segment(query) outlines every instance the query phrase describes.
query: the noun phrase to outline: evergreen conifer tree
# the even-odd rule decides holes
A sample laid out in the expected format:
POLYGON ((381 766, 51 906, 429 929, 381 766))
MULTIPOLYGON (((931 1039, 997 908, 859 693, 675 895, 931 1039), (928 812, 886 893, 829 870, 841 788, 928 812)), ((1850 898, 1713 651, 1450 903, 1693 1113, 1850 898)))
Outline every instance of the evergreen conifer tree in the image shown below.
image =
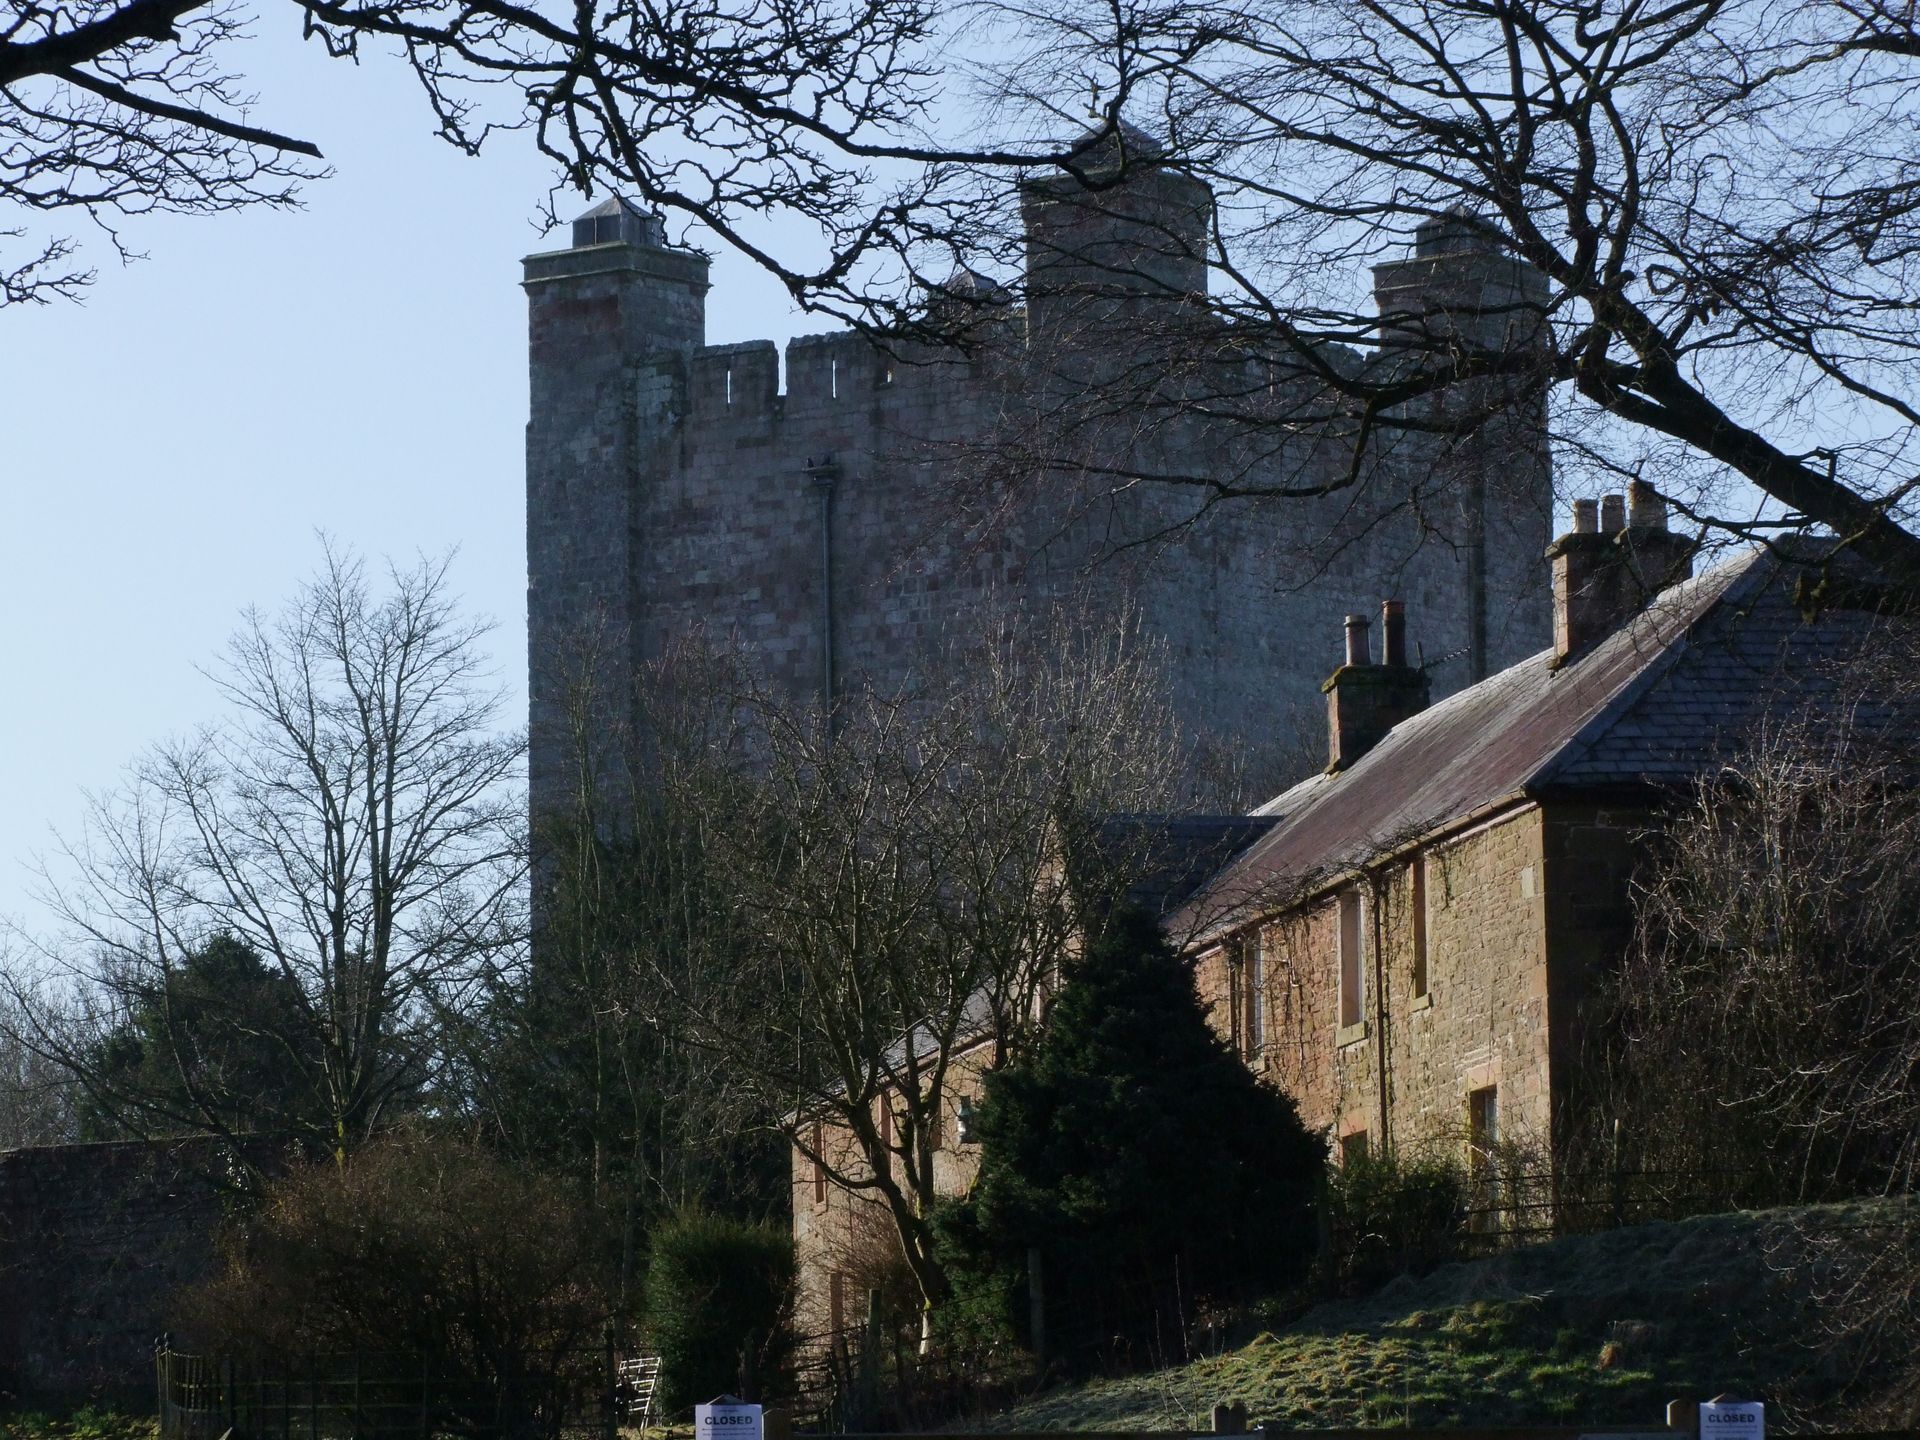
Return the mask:
POLYGON ((942 1219, 959 1293, 1018 1332, 1027 1318, 1024 1287, 1014 1281, 1036 1251, 1043 1269, 1051 1339, 1071 1347, 1076 1315, 1099 1327, 1102 1339, 1174 1320, 1200 1299, 1280 1286, 1299 1278, 1313 1254, 1316 1231, 1311 1207, 1325 1146, 1304 1127, 1291 1100, 1250 1072, 1207 1024, 1188 968, 1167 944, 1155 920, 1139 911, 1122 911, 1070 972, 1031 1056, 989 1077, 978 1121, 983 1163, 971 1197, 942 1219))

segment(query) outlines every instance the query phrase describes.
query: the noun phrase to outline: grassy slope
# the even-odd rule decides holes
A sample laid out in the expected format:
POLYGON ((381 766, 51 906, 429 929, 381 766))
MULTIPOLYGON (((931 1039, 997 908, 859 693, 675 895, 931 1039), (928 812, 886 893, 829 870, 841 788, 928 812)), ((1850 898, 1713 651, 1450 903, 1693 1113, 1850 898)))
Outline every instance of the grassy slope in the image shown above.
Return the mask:
POLYGON ((1244 1401, 1254 1422, 1299 1427, 1552 1423, 1658 1425, 1668 1400, 1730 1391, 1778 1401, 1791 1390, 1817 1405, 1835 1381, 1812 1364, 1799 1285, 1782 1263, 1781 1235, 1795 1225, 1855 1227, 1860 1206, 1713 1216, 1563 1240, 1396 1281, 1367 1299, 1323 1304, 1296 1321, 1215 1357, 1154 1373, 1055 1389, 997 1416, 985 1429, 1203 1429, 1215 1401, 1244 1401))
POLYGON ((57 1414, 36 1410, 0 1410, 0 1440, 152 1440, 157 1431, 157 1422, 149 1416, 131 1415, 120 1411, 87 1406, 74 1411, 57 1414))

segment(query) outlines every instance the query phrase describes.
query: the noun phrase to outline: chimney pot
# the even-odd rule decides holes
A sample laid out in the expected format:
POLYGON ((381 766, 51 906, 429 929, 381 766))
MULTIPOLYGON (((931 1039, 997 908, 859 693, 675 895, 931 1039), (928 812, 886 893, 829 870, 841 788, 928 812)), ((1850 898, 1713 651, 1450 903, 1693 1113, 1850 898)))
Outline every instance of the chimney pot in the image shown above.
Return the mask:
POLYGON ((1630 483, 1628 493, 1628 522, 1633 528, 1665 531, 1668 527, 1666 502, 1652 487, 1643 481, 1636 479, 1630 483))
POLYGON ((1602 533, 1609 535, 1616 534, 1626 527, 1626 510, 1623 496, 1616 493, 1604 495, 1601 500, 1600 528, 1602 533))
POLYGON ((1363 666, 1371 664, 1369 633, 1369 622, 1363 614, 1349 614, 1345 620, 1345 664, 1352 666, 1363 666))
POLYGON ((1383 642, 1382 663, 1387 666, 1404 668, 1407 664, 1404 604, 1397 600, 1385 600, 1382 606, 1382 626, 1383 642))
POLYGON ((1597 502, 1590 498, 1578 499, 1573 502, 1573 533, 1586 534, 1597 533, 1599 528, 1597 502))

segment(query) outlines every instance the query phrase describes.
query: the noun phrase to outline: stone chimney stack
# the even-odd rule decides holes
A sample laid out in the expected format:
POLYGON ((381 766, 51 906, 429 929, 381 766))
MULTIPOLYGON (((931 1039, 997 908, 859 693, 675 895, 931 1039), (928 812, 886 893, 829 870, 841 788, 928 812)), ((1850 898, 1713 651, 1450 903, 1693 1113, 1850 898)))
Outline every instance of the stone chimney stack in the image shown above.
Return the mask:
POLYGON ((1666 501, 1647 483, 1635 479, 1629 486, 1627 497, 1627 527, 1617 542, 1622 549, 1634 596, 1641 607, 1658 593, 1691 577, 1694 543, 1669 529, 1666 501))
POLYGON ((1662 590, 1691 576, 1692 543, 1668 529, 1666 505, 1650 485, 1635 479, 1626 495, 1604 495, 1597 508, 1591 499, 1574 501, 1574 529, 1558 538, 1546 551, 1552 567, 1555 664, 1563 664, 1578 657, 1637 613, 1662 590))
POLYGON ((1364 615, 1348 615, 1345 622, 1346 661, 1322 687, 1328 698, 1329 744, 1329 772, 1339 772, 1353 765, 1398 723, 1426 708, 1431 694, 1425 670, 1407 664, 1404 607, 1400 601, 1388 600, 1382 606, 1383 663, 1372 664, 1368 621, 1364 615))

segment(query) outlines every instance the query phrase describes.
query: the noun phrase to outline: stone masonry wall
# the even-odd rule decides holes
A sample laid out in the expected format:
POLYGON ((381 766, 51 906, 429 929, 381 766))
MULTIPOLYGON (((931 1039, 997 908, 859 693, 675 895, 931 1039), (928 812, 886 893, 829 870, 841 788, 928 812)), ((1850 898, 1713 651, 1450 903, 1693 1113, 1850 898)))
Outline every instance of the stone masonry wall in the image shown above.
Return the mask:
POLYGON ((218 1142, 190 1140, 170 1142, 122 1142, 44 1147, 0 1152, 0 1392, 59 1401, 101 1394, 150 1404, 154 1340, 166 1329, 172 1296, 180 1287, 201 1277, 214 1260, 214 1235, 225 1214, 225 1151, 218 1142))
MULTIPOLYGON (((1310 433, 1276 444, 1279 425, 1253 436, 1254 463, 1190 413, 1136 426, 1126 414, 1071 438, 1079 453, 1145 470, 1329 486, 1322 499, 1210 505, 1203 490, 1171 483, 1120 488, 1046 469, 986 505, 967 458, 1093 377, 1129 342, 1126 326, 1091 324, 1082 337, 1017 312, 1002 316, 975 354, 893 354, 856 333, 721 346, 704 344, 705 258, 621 231, 611 241, 591 226, 576 246, 526 259, 532 399, 527 448, 531 791, 536 820, 567 801, 578 739, 616 753, 640 667, 691 637, 740 649, 769 681, 799 699, 826 698, 865 683, 902 690, 992 614, 1069 604, 1099 615, 1128 613, 1165 657, 1167 687, 1186 739, 1242 754, 1278 788, 1323 743, 1321 682, 1340 663, 1344 615, 1403 599, 1436 699, 1547 646, 1551 474, 1541 433, 1453 449, 1408 432, 1372 460, 1361 487, 1343 488, 1349 458, 1310 433)), ((1321 1062, 1336 1078, 1313 1091, 1315 1123, 1370 1125, 1376 1043, 1338 1045, 1305 1007, 1324 1003, 1303 951, 1296 990, 1298 1074, 1321 1062)), ((1383 307, 1467 314, 1477 296, 1525 289, 1524 280, 1485 259, 1438 247, 1375 274, 1383 307)), ((833 1256, 864 1225, 839 1191, 814 1208, 811 1169, 796 1158, 795 1222, 813 1325, 824 1326, 833 1256)), ((1412 1122, 1459 1106, 1437 1070, 1389 1109, 1412 1122)), ((1204 268, 1181 261, 1113 311, 1138 319, 1204 268)), ((1420 1035, 1454 1023, 1388 1013, 1385 1033, 1419 1065, 1420 1035)), ((955 1187, 966 1184, 974 1160, 950 1142, 940 1161, 955 1187)), ((1085 234, 1069 231, 1109 260, 1127 236, 1085 234)), ((1056 196, 1034 192, 1028 220, 1041 224, 1056 196)), ((1509 1063, 1495 1038, 1478 1038, 1495 1070, 1509 1063)), ((1475 1006, 1462 977, 1453 1006, 1475 1006)), ((1194 333, 1202 354, 1221 337, 1194 333)))
POLYGON ((1634 925, 1629 884, 1648 828, 1658 818, 1643 797, 1614 800, 1557 800, 1549 806, 1543 833, 1543 855, 1548 903, 1546 919, 1551 968, 1549 1005, 1554 1054, 1560 1058, 1553 1071, 1554 1140, 1557 1153, 1573 1153, 1576 1166, 1589 1162, 1576 1149, 1594 1136, 1571 1133, 1572 1117, 1595 1115, 1581 1093, 1581 1058, 1588 1045, 1584 1022, 1590 1017, 1596 986, 1618 967, 1631 941, 1634 925))
MULTIPOLYGON (((1380 866, 1361 886, 1365 957, 1360 1024, 1339 1026, 1338 890, 1271 917, 1258 927, 1265 954, 1264 1026, 1253 1034, 1246 932, 1197 956, 1194 982, 1211 1024, 1249 1063, 1294 1098, 1308 1127, 1326 1134, 1336 1158, 1361 1135, 1371 1149, 1386 1135, 1401 1151, 1434 1145, 1464 1158, 1470 1129, 1469 1096, 1491 1088, 1497 1097, 1497 1139, 1523 1152, 1560 1155, 1578 1073, 1579 1023, 1596 979, 1617 962, 1632 928, 1627 884, 1648 814, 1642 803, 1562 799, 1521 808, 1424 848, 1426 991, 1416 995, 1413 855, 1380 866)), ((795 1233, 801 1261, 803 1334, 828 1329, 831 1275, 842 1272, 842 1321, 855 1324, 865 1303, 861 1200, 828 1184, 817 1201, 812 1168, 796 1151, 793 1170, 795 1233)), ((978 1168, 978 1149, 957 1143, 959 1096, 979 1096, 988 1047, 964 1056, 949 1084, 937 1171, 940 1194, 962 1194, 978 1168)))
POLYGON ((558 252, 528 266, 530 409, 527 431, 527 527, 529 567, 530 705, 542 737, 530 756, 530 783, 538 812, 562 801, 572 768, 571 730, 618 727, 623 718, 636 622, 633 599, 646 562, 638 487, 664 427, 670 430, 684 411, 685 358, 703 342, 707 265, 702 257, 652 246, 611 242, 558 252), (603 686, 577 721, 567 713, 585 675, 603 686))
MULTIPOLYGON (((796 1148, 792 1152, 792 1212, 799 1280, 795 1311, 796 1332, 806 1340, 858 1323, 865 1316, 868 1289, 891 1278, 896 1285, 904 1283, 896 1268, 888 1274, 898 1247, 891 1221, 883 1208, 860 1192, 841 1189, 816 1173, 812 1163, 796 1148), (832 1295, 837 1287, 840 1297, 837 1315, 832 1295)), ((964 1196, 977 1173, 980 1155, 978 1143, 962 1140, 961 1109, 963 1100, 977 1107, 983 1091, 983 1078, 994 1052, 991 1043, 983 1043, 956 1056, 941 1095, 941 1125, 934 1160, 934 1188, 940 1197, 964 1196)), ((823 1124, 817 1132, 838 1166, 856 1174, 865 1173, 848 1132, 823 1124)))
MULTIPOLYGON (((705 259, 692 253, 617 241, 528 258, 532 413, 528 431, 528 533, 532 786, 536 813, 565 799, 568 676, 596 644, 603 730, 617 729, 634 666, 693 633, 743 649, 772 681, 803 698, 863 682, 899 689, 996 603, 1037 610, 1077 597, 1097 614, 1129 606, 1148 636, 1164 645, 1170 690, 1186 734, 1267 755, 1316 730, 1320 683, 1338 662, 1342 616, 1405 599, 1438 697, 1544 647, 1549 637, 1544 551, 1553 501, 1543 441, 1529 434, 1491 453, 1443 453, 1411 435, 1376 460, 1365 494, 1203 509, 1200 491, 1175 485, 1140 485, 1110 496, 1049 474, 1024 485, 992 514, 960 501, 963 458, 1030 402, 1035 384, 1025 321, 1010 315, 974 357, 889 354, 855 333, 798 338, 780 355, 771 343, 704 346, 705 259)), ((1193 421, 1089 440, 1142 466, 1190 470, 1227 465, 1218 437, 1193 421)), ((1262 463, 1271 475, 1335 481, 1347 462, 1306 436, 1262 463)), ((1394 296, 1457 285, 1472 263, 1439 255, 1394 280, 1394 296)), ((1101 334, 1087 344, 1123 345, 1125 334, 1101 334)))
POLYGON ((1410 860, 1397 862, 1362 887, 1363 1020, 1343 1029, 1339 1024, 1339 901, 1333 894, 1262 925, 1267 985, 1266 1030, 1256 1045, 1247 1034, 1243 949, 1220 946, 1200 957, 1195 977, 1214 1026, 1295 1099, 1308 1126, 1326 1132, 1336 1151, 1364 1133, 1368 1147, 1378 1147, 1383 1130, 1396 1147, 1458 1143, 1466 1135, 1470 1092, 1496 1088, 1501 1139, 1544 1144, 1550 1136, 1551 1104, 1546 916, 1540 811, 1531 807, 1427 851, 1427 993, 1417 998, 1412 987, 1414 933, 1410 912, 1410 860))

